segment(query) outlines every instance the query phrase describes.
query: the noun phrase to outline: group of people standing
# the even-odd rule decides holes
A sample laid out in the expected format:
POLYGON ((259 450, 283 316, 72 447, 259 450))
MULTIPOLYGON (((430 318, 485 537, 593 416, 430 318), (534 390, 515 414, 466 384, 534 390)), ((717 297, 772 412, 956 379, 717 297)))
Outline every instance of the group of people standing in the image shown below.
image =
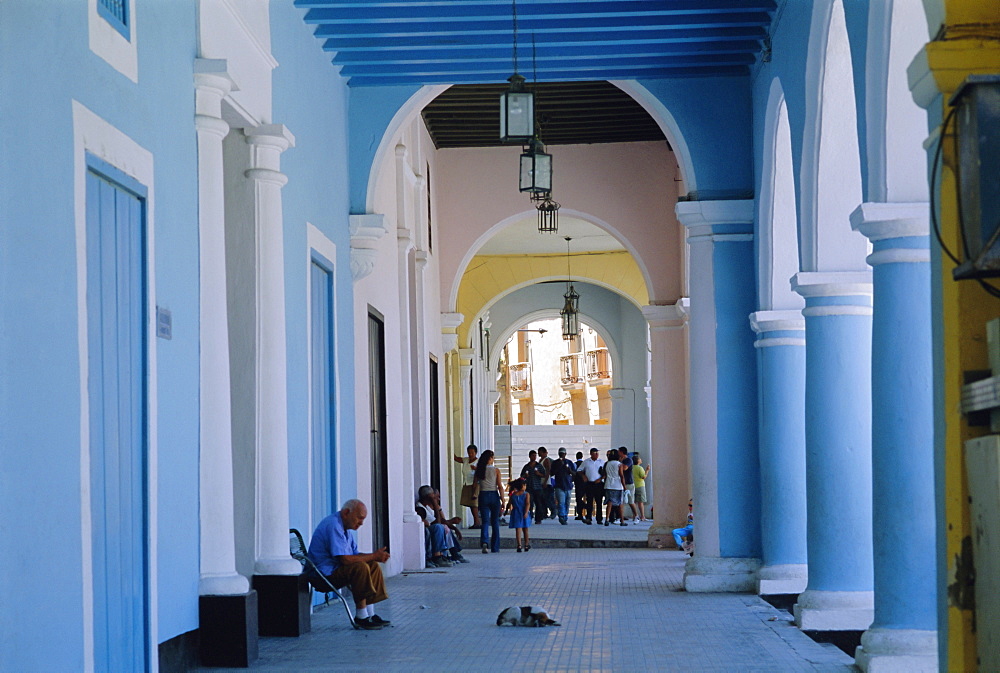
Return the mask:
POLYGON ((644 483, 650 471, 644 467, 638 452, 630 454, 626 447, 608 451, 607 460, 601 459, 599 448, 590 448, 590 458, 584 460, 582 452, 577 452, 575 462, 567 458, 567 449, 560 447, 557 459, 550 458, 545 447, 529 451, 529 460, 521 469, 519 478, 510 481, 506 494, 499 471, 494 464, 494 453, 488 449, 479 457, 476 445, 469 445, 466 457, 454 457, 455 461, 464 465, 461 504, 470 508, 474 519, 473 528, 481 530, 480 545, 483 553, 499 552, 499 525, 502 514, 510 512, 509 527, 514 528, 518 551, 530 549, 528 528, 549 518, 557 518, 562 525, 568 525, 570 494, 576 489, 576 519, 590 525, 596 517, 597 524, 609 525, 614 522, 627 527, 624 505, 630 505, 632 522, 648 521, 644 506, 648 500, 644 483))

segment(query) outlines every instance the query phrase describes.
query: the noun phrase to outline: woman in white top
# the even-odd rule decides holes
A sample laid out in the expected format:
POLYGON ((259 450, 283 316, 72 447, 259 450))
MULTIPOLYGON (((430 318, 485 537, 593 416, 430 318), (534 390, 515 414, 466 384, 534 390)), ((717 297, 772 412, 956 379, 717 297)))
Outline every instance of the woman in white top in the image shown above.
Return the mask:
POLYGON ((622 505, 622 499, 624 487, 624 466, 618 459, 618 451, 612 450, 607 453, 608 461, 604 464, 605 476, 604 485, 605 489, 606 509, 605 526, 610 525, 612 509, 616 510, 618 519, 621 526, 626 526, 623 516, 622 505))
POLYGON ((482 518, 481 539, 481 545, 482 553, 498 553, 500 549, 500 538, 499 519, 504 503, 503 491, 499 471, 494 465, 494 452, 490 450, 485 450, 479 459, 475 472, 474 479, 475 489, 478 493, 478 504, 482 518), (492 541, 489 535, 492 531, 492 541))
POLYGON ((478 449, 475 444, 470 444, 467 448, 467 457, 452 456, 454 461, 463 465, 463 483, 460 501, 463 506, 469 507, 474 519, 474 523, 470 528, 477 529, 481 527, 481 522, 478 505, 477 501, 474 494, 474 478, 476 467, 478 460, 477 455, 478 449))

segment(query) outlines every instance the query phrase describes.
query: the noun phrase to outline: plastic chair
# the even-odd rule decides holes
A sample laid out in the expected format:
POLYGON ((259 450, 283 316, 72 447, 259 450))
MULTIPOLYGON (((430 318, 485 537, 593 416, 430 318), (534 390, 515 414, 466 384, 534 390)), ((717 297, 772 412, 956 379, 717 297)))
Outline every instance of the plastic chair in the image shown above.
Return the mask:
POLYGON ((353 628, 359 629, 351 612, 349 604, 344 595, 345 587, 335 587, 319 570, 312 560, 308 557, 307 550, 303 537, 297 529, 290 529, 290 555, 302 564, 306 578, 313 589, 324 593, 326 605, 329 606, 330 594, 335 594, 342 603, 353 628))

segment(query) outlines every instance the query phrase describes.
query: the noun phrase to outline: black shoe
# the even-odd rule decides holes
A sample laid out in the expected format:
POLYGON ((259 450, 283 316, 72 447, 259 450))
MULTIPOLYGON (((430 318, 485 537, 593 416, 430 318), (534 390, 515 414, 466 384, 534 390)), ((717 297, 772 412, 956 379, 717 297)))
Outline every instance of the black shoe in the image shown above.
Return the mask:
POLYGON ((373 621, 373 618, 367 618, 355 619, 356 628, 364 630, 378 630, 382 628, 383 624, 373 621))
POLYGON ((386 620, 377 615, 373 615, 367 619, 373 623, 378 624, 383 626, 387 626, 391 624, 390 620, 386 620))

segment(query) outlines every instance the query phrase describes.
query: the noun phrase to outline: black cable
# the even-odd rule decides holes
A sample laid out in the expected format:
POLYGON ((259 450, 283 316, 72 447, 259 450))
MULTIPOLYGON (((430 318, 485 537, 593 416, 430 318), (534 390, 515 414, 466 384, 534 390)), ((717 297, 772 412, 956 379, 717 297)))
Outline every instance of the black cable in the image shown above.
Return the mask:
POLYGON ((947 115, 942 123, 938 141, 932 162, 931 169, 929 197, 930 195, 930 217, 935 236, 942 251, 958 266, 962 263, 950 250, 943 240, 937 219, 935 197, 936 191, 937 175, 941 160, 943 145, 947 128, 958 108, 953 108, 947 115))

